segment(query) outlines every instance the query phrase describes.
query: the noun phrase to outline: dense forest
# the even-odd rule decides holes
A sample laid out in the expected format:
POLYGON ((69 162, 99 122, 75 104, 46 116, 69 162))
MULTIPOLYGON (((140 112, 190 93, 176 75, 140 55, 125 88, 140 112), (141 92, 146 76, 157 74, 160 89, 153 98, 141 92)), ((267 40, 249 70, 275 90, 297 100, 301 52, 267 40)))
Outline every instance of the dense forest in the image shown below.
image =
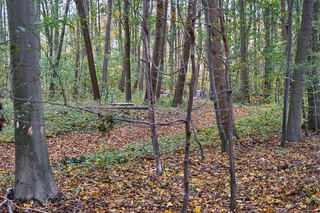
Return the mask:
POLYGON ((0 0, 0 212, 10 212, 234 212, 320 212, 320 138, 318 134, 320 126, 320 30, 319 0, 0 0))

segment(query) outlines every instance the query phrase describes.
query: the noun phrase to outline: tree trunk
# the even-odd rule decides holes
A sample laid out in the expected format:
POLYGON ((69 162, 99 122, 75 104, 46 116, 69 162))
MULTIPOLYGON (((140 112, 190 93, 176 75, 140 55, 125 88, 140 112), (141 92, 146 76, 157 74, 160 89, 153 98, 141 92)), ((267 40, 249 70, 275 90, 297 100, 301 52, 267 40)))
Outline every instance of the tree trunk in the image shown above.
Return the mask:
POLYGON ((108 59, 110 52, 110 34, 111 28, 112 10, 112 0, 108 0, 108 20, 106 25, 105 40, 104 58, 103 63, 103 88, 108 88, 108 59))
MULTIPOLYGON (((182 213, 187 213, 190 189, 189 178, 190 175, 189 170, 189 164, 191 133, 192 112, 193 102, 193 97, 194 91, 196 87, 196 79, 197 71, 195 59, 195 40, 194 27, 190 32, 191 49, 191 53, 190 55, 192 63, 192 75, 189 84, 189 97, 187 109, 187 112, 185 128, 186 134, 185 149, 184 164, 183 162, 184 168, 184 192, 185 192, 183 200, 183 204, 182 213)), ((196 10, 197 0, 194 0, 189 2, 189 6, 191 9, 191 13, 193 22, 195 22, 196 16, 196 10)))
POLYGON ((247 58, 247 54, 246 35, 246 28, 245 11, 245 7, 244 0, 240 0, 240 43, 241 63, 241 91, 242 97, 241 99, 243 104, 250 103, 250 90, 249 75, 248 68, 247 64, 248 64, 247 58))
POLYGON ((159 50, 160 57, 159 64, 159 68, 158 68, 160 72, 158 76, 158 78, 156 86, 156 98, 160 98, 160 93, 162 84, 163 76, 164 72, 165 74, 165 59, 167 43, 166 41, 167 27, 167 20, 168 4, 168 0, 165 0, 165 3, 163 13, 164 13, 162 19, 163 19, 163 23, 161 29, 160 47, 159 50))
POLYGON ((91 80, 92 88, 93 90, 94 100, 96 100, 100 99, 100 96, 98 82, 97 80, 95 66, 94 61, 93 54, 90 37, 88 27, 86 20, 85 7, 84 9, 83 1, 81 0, 75 0, 76 5, 80 19, 81 26, 85 44, 88 61, 89 68, 91 80))
POLYGON ((78 90, 78 79, 79 75, 80 61, 80 40, 79 42, 80 35, 79 35, 80 33, 78 21, 77 20, 76 29, 76 50, 75 61, 74 78, 74 99, 77 99, 79 91, 78 90))
MULTIPOLYGON (((228 99, 228 95, 227 82, 222 55, 221 35, 217 28, 213 28, 212 33, 213 39, 212 44, 213 60, 214 78, 215 83, 218 97, 219 101, 219 107, 221 111, 221 117, 225 132, 228 138, 231 133, 228 128, 229 106, 228 99)), ((212 26, 219 26, 219 16, 218 4, 217 0, 208 0, 209 12, 209 16, 210 22, 212 26)), ((222 141, 222 151, 225 152, 228 150, 228 144, 222 141)), ((210 79, 210 84, 214 83, 210 79)), ((210 86, 211 90, 212 93, 212 86, 210 86)), ((209 74, 210 76, 210 71, 209 74)))
POLYGON ((320 82, 318 70, 319 70, 319 39, 317 23, 318 23, 319 4, 319 0, 314 2, 313 13, 313 19, 312 38, 311 45, 312 51, 312 55, 310 56, 309 57, 312 64, 310 72, 311 84, 308 89, 308 102, 309 108, 308 119, 309 129, 313 130, 318 131, 320 124, 320 103, 319 86, 320 82))
POLYGON ((39 37, 37 37, 37 31, 35 23, 35 6, 33 0, 7 0, 10 38, 12 83, 13 93, 13 104, 15 115, 15 120, 14 124, 15 132, 15 175, 14 198, 23 202, 33 200, 41 204, 49 198, 53 198, 58 196, 60 192, 55 182, 50 165, 46 142, 40 81, 39 54, 39 37))
MULTIPOLYGON (((143 3, 143 24, 142 28, 143 34, 143 43, 145 60, 146 78, 146 84, 148 95, 147 93, 148 107, 148 112, 149 118, 151 123, 155 123, 154 97, 153 95, 152 84, 150 65, 150 60, 151 62, 149 49, 150 41, 149 29, 147 21, 150 0, 144 0, 143 3)), ((160 156, 160 150, 157 136, 156 127, 155 125, 151 125, 150 127, 154 154, 155 155, 156 165, 156 173, 159 175, 163 174, 162 173, 162 166, 160 156)))
POLYGON ((192 11, 192 4, 189 2, 187 17, 186 25, 185 26, 184 41, 183 48, 182 57, 179 70, 178 71, 178 79, 176 84, 175 91, 173 99, 172 106, 175 107, 182 104, 183 103, 183 99, 184 85, 186 80, 186 76, 188 67, 189 56, 190 54, 191 40, 190 36, 192 31, 194 27, 195 20, 193 20, 192 11))
POLYGON ((289 94, 290 76, 291 68, 292 40, 292 16, 294 0, 287 0, 288 2, 288 11, 289 13, 288 18, 288 22, 287 37, 286 35, 287 41, 286 51, 287 56, 286 63, 286 71, 285 86, 284 97, 283 116, 282 130, 281 147, 285 148, 286 144, 287 121, 288 115, 288 98, 289 94))
POLYGON ((283 40, 286 41, 287 41, 288 29, 288 25, 286 17, 286 4, 285 0, 281 0, 281 18, 282 28, 281 32, 283 40))
POLYGON ((126 78, 125 79, 125 87, 126 101, 131 101, 131 79, 130 60, 130 37, 129 18, 129 0, 125 0, 124 3, 124 20, 125 40, 123 57, 123 67, 126 78))
POLYGON ((227 125, 228 131, 231 134, 227 135, 228 139, 228 147, 229 163, 230 185, 230 210, 233 211, 236 209, 236 186, 235 167, 234 148, 233 141, 233 137, 232 133, 234 132, 233 112, 232 93, 229 76, 230 76, 230 67, 229 50, 229 46, 227 36, 224 19, 223 12, 223 0, 219 0, 220 12, 220 22, 222 37, 224 42, 225 58, 226 56, 225 65, 225 71, 226 79, 228 94, 228 105, 229 103, 228 110, 229 110, 228 115, 228 123, 227 125))
POLYGON ((171 13, 170 32, 170 51, 169 55, 170 73, 170 91, 173 92, 174 86, 174 76, 175 62, 174 58, 175 52, 176 34, 176 13, 175 0, 171 0, 171 13))
POLYGON ((265 62, 264 67, 264 96, 266 100, 271 94, 271 81, 272 63, 271 59, 272 55, 271 38, 271 16, 270 5, 267 5, 265 9, 264 10, 263 16, 265 29, 265 38, 264 57, 265 62))
POLYGON ((303 12, 301 24, 301 28, 298 35, 297 47, 295 61, 296 66, 294 70, 290 87, 289 113, 287 131, 287 140, 290 142, 295 142, 302 141, 301 132, 301 119, 302 101, 304 85, 304 77, 307 66, 307 62, 308 50, 311 32, 312 26, 312 16, 313 0, 304 0, 303 8, 303 12))

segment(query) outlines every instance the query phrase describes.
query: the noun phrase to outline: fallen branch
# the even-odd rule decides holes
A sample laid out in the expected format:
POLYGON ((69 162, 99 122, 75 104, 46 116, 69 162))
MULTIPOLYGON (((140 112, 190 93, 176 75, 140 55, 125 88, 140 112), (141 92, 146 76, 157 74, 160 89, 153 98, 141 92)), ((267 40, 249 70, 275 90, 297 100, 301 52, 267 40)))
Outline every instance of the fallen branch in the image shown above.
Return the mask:
MULTIPOLYGON (((4 199, 5 203, 7 203, 7 210, 9 213, 13 213, 12 209, 12 205, 13 206, 18 209, 25 211, 37 212, 44 213, 48 213, 48 212, 36 209, 30 208, 21 207, 15 204, 14 202, 7 198, 7 194, 6 196, 0 196, 1 199, 4 199)), ((9 193, 11 189, 8 189, 7 191, 9 190, 9 193)))

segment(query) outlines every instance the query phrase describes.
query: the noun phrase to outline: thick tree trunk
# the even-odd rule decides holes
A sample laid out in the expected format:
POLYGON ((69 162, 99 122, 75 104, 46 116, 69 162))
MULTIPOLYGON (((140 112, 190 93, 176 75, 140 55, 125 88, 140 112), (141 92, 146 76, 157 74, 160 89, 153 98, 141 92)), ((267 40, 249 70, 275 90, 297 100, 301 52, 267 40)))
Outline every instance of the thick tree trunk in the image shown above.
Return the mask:
POLYGON ((40 80, 39 55, 39 37, 37 37, 37 31, 35 23, 35 6, 33 0, 7 0, 10 38, 12 83, 13 93, 13 103, 15 115, 15 120, 14 124, 15 132, 15 176, 14 197, 19 200, 24 201, 34 200, 39 203, 45 202, 48 198, 52 198, 59 195, 59 190, 56 184, 51 170, 46 143, 40 80))
POLYGON ((307 68, 307 64, 308 49, 309 45, 312 26, 312 16, 313 0, 304 0, 303 8, 303 12, 301 24, 301 28, 298 35, 297 47, 295 61, 296 66, 294 70, 290 87, 289 113, 287 131, 287 141, 292 142, 302 141, 301 132, 301 119, 302 101, 304 86, 304 78, 305 72, 307 68))
POLYGON ((319 71, 319 37, 318 32, 319 34, 317 23, 318 25, 319 2, 318 0, 314 2, 313 13, 313 19, 312 38, 311 45, 313 54, 309 57, 312 64, 310 72, 311 84, 308 89, 308 103, 309 107, 308 120, 309 125, 308 125, 310 129, 318 131, 320 124, 320 103, 319 84, 320 86, 319 71))
POLYGON ((90 37, 88 27, 86 20, 86 18, 85 9, 83 4, 83 0, 75 0, 75 1, 80 19, 81 26, 85 44, 88 61, 89 68, 91 80, 92 88, 93 90, 94 100, 96 100, 100 99, 100 96, 98 82, 97 80, 95 66, 94 61, 93 54, 90 37))
POLYGON ((186 25, 185 26, 184 41, 183 48, 182 57, 179 70, 178 71, 178 79, 176 83, 175 91, 172 104, 174 107, 182 104, 183 102, 183 96, 184 88, 188 66, 190 52, 191 42, 191 38, 190 36, 192 31, 194 27, 195 20, 193 20, 192 11, 192 4, 193 3, 189 2, 187 17, 186 25))
MULTIPOLYGON (((212 40, 213 63, 213 67, 215 71, 214 74, 214 79, 218 96, 219 102, 219 107, 221 111, 221 117, 225 132, 228 138, 231 133, 227 127, 228 123, 229 111, 228 94, 226 74, 225 72, 224 65, 222 57, 222 52, 221 35, 217 28, 213 28, 212 30, 213 42, 212 40)), ((210 22, 212 26, 220 26, 219 20, 219 16, 218 4, 217 0, 208 0, 210 22)), ((228 148, 228 144, 222 141, 222 152, 226 152, 228 148)), ((210 84, 214 83, 210 79, 210 84)), ((211 90, 212 93, 212 86, 210 86, 211 90)))
POLYGON ((103 63, 103 77, 102 79, 103 83, 102 87, 104 88, 108 88, 108 59, 110 52, 110 34, 111 28, 112 10, 112 0, 108 0, 108 20, 106 25, 105 40, 104 58, 103 63))
POLYGON ((125 75, 125 87, 126 101, 131 101, 131 78, 130 59, 130 37, 129 18, 129 0, 125 0, 124 3, 124 20, 125 40, 123 57, 123 67, 125 75))

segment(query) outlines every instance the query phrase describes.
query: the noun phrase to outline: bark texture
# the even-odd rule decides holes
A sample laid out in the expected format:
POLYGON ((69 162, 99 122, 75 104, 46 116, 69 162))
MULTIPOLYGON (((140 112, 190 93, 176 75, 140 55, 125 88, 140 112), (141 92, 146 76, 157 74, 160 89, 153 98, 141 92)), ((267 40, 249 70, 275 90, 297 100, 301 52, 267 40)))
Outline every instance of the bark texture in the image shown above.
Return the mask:
POLYGON ((100 96, 98 82, 97 80, 95 67, 93 54, 91 42, 86 16, 83 0, 75 0, 76 5, 77 9, 80 19, 81 26, 85 44, 88 61, 89 68, 94 98, 94 100, 96 100, 100 99, 100 96))
POLYGON ((307 67, 307 61, 308 51, 311 33, 312 25, 312 18, 313 0, 304 0, 303 7, 303 11, 301 24, 301 28, 298 35, 297 47, 295 61, 296 66, 295 66, 291 82, 290 89, 289 112, 287 131, 287 140, 290 142, 295 142, 302 141, 301 130, 301 119, 302 101, 304 86, 304 80, 305 74, 307 67))
POLYGON ((39 55, 39 40, 35 23, 36 18, 34 8, 35 10, 34 0, 11 0, 7 1, 8 11, 10 41, 11 57, 11 68, 13 95, 13 101, 15 116, 14 129, 15 127, 15 176, 14 197, 21 201, 26 201, 33 200, 39 203, 45 202, 48 198, 52 198, 59 195, 59 190, 56 184, 51 170, 46 143, 42 101, 40 82, 39 55))
POLYGON ((181 62, 180 63, 180 67, 178 71, 178 78, 176 84, 173 100, 172 105, 174 107, 182 104, 183 102, 183 97, 184 87, 186 79, 186 74, 187 74, 189 58, 190 54, 191 42, 191 34, 194 27, 195 21, 193 18, 192 13, 192 8, 189 3, 187 17, 187 19, 185 27, 184 40, 182 56, 181 62))

